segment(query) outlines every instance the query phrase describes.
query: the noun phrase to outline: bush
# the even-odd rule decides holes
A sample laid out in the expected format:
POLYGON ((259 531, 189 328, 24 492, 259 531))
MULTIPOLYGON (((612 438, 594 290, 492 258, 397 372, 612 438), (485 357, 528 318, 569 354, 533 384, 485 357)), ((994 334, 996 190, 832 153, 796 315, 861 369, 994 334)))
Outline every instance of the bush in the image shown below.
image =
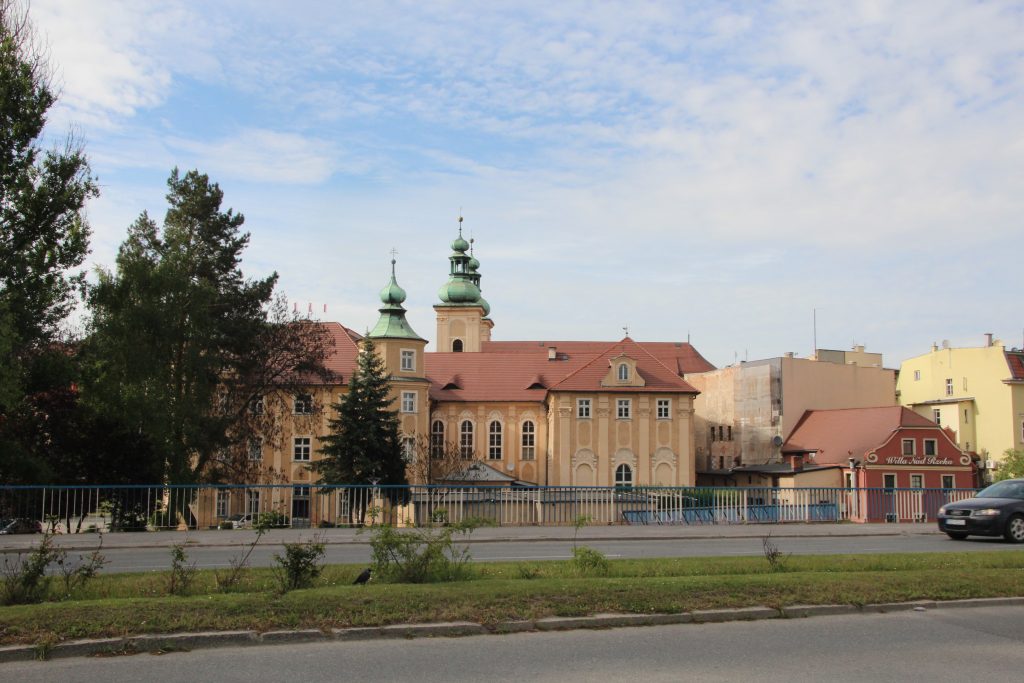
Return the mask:
POLYGON ((52 534, 48 532, 43 535, 39 545, 23 559, 20 555, 11 563, 6 556, 3 561, 3 576, 0 588, 0 602, 4 605, 40 603, 48 594, 51 577, 46 574, 47 566, 62 556, 63 552, 53 546, 52 534))
POLYGON ((183 544, 174 544, 171 549, 172 559, 172 563, 168 589, 170 594, 175 595, 181 595, 187 592, 193 581, 197 570, 195 562, 189 563, 183 544))
POLYGON ((601 552, 586 546, 579 546, 573 549, 573 558, 571 561, 576 573, 582 575, 595 575, 604 576, 608 574, 610 568, 610 564, 608 560, 601 552))
POLYGON ((486 523, 482 520, 471 519, 443 527, 428 526, 401 530, 389 525, 383 525, 372 529, 371 544, 374 578, 382 582, 405 583, 419 583, 460 580, 467 577, 467 570, 471 557, 468 548, 456 546, 453 538, 455 534, 471 534, 473 530, 486 523))
POLYGON ((259 513, 256 517, 253 523, 254 527, 266 529, 271 528, 279 528, 288 527, 290 521, 288 516, 277 510, 270 511, 259 513))
POLYGON ((273 558, 277 564, 274 573, 282 593, 296 589, 309 588, 322 571, 321 561, 325 553, 325 546, 316 536, 313 540, 303 543, 284 543, 285 556, 274 554, 273 558))

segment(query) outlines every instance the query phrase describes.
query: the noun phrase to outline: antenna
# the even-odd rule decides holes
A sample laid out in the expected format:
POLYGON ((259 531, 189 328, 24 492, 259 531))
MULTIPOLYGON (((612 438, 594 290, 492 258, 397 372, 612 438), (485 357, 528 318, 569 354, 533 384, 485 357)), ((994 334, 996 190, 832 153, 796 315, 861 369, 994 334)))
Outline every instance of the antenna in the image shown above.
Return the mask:
POLYGON ((817 342, 816 319, 816 308, 813 308, 813 342, 812 353, 815 354, 817 353, 817 342))

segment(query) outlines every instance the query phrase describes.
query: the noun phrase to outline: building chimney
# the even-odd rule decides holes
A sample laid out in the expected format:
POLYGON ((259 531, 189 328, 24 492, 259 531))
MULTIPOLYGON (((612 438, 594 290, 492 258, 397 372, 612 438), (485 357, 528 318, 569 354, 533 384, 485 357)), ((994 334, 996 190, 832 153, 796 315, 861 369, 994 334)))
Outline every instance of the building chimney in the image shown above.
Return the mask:
POLYGON ((789 358, 793 358, 794 356, 794 352, 789 351, 791 352, 786 352, 784 353, 784 357, 789 358))
POLYGON ((557 360, 557 351, 556 347, 548 347, 548 360, 551 361, 557 360))
POLYGON ((855 345, 853 348, 854 352, 858 353, 862 353, 866 350, 864 345, 855 345))
POLYGON ((938 351, 938 347, 937 343, 933 342, 931 349, 932 349, 932 352, 934 352, 938 351))
POLYGON ((991 347, 993 344, 993 333, 985 333, 986 343, 986 347, 991 347))
POLYGON ((804 458, 803 454, 791 454, 786 456, 786 458, 793 472, 803 471, 804 458))
POLYGON ((942 339, 942 347, 944 350, 950 348, 950 343, 948 339, 944 339, 943 341, 942 339))

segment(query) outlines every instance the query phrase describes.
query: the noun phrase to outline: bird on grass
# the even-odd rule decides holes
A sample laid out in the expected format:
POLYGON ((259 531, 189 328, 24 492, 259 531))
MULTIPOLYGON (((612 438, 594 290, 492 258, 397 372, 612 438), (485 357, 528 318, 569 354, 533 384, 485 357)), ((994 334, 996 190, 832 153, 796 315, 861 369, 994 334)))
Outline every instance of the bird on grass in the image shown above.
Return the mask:
POLYGON ((372 568, 367 568, 358 575, 352 585, 364 585, 370 580, 371 576, 372 568))

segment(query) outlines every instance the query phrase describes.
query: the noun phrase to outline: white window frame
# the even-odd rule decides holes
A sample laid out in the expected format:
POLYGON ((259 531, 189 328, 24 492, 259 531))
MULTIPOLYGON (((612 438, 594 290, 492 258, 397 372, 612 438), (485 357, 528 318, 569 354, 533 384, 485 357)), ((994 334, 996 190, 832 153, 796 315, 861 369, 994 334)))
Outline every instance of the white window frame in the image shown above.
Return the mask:
POLYGON ((215 513, 217 518, 225 518, 229 516, 230 508, 230 492, 225 489, 217 489, 216 494, 216 509, 215 513))
POLYGON ((474 454, 474 435, 475 427, 472 420, 462 420, 459 426, 459 439, 460 457, 463 459, 472 459, 474 454))
POLYGON ((945 385, 945 396, 953 396, 953 378, 946 378, 945 385))
POLYGON ((592 415, 592 399, 588 398, 577 398, 577 419, 591 419, 592 415))
POLYGON ((623 382, 627 382, 630 378, 630 374, 629 365, 626 363, 620 363, 617 368, 617 377, 618 381, 623 382))
POLYGON ((404 372, 415 372, 416 368, 416 352, 412 349, 400 349, 400 369, 404 372))
POLYGON ((927 438, 923 440, 923 456, 938 456, 938 439, 927 439, 927 438), (931 453, 929 453, 929 445, 931 445, 931 453))
POLYGON ((916 455, 916 440, 911 438, 902 438, 901 441, 901 456, 912 456, 916 455), (908 453, 907 447, 908 443, 911 446, 908 453))
POLYGON ((311 460, 312 446, 312 436, 293 436, 293 447, 292 460, 298 462, 308 462, 311 460))
POLYGON ((417 413, 417 393, 414 391, 401 391, 401 413, 417 413))
POLYGON ((501 460, 503 456, 503 432, 502 423, 497 420, 491 420, 488 425, 488 460, 501 460))
POLYGON ((445 445, 445 425, 443 421, 439 419, 435 419, 431 424, 430 449, 432 459, 440 459, 443 457, 445 445))
POLYGON ((912 489, 924 489, 924 474, 918 473, 911 473, 909 479, 910 485, 908 486, 912 489))
POLYGON ((304 393, 295 395, 293 405, 293 415, 313 415, 313 399, 312 394, 304 393))
POLYGON ((660 398, 656 400, 656 419, 662 420, 671 419, 671 399, 660 398))
POLYGON ((937 425, 941 426, 942 422, 941 421, 941 408, 933 408, 933 420, 937 425))
POLYGON ((411 464, 415 462, 416 458, 415 437, 406 435, 402 437, 401 442, 403 460, 407 464, 411 464))
POLYGON ((633 480, 633 470, 630 465, 623 463, 616 467, 614 478, 615 478, 615 486, 618 488, 632 488, 634 483, 633 480))
POLYGON ((627 420, 631 419, 631 399, 616 399, 616 419, 627 420))
POLYGON ((263 458, 263 441, 262 437, 254 437, 249 439, 247 456, 249 461, 261 462, 263 458))
POLYGON ((522 423, 521 430, 521 460, 535 460, 536 426, 532 420, 527 420, 522 423))
POLYGON ((260 505, 261 491, 258 489, 246 489, 246 510, 245 512, 251 516, 253 521, 260 512, 260 505))

